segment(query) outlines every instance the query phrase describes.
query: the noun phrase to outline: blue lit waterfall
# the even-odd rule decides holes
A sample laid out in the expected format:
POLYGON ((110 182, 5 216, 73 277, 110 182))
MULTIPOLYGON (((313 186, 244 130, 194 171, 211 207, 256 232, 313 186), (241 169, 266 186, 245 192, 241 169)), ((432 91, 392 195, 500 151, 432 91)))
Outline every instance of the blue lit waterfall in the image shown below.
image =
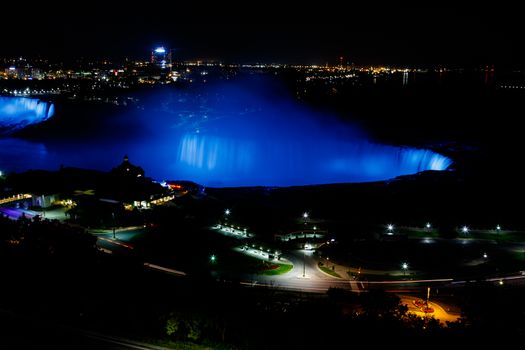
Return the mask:
POLYGON ((52 103, 42 101, 38 99, 22 97, 0 97, 0 131, 9 132, 21 129, 29 125, 36 124, 46 120, 54 114, 54 107, 52 103))
MULTIPOLYGON (((0 160, 0 168, 18 170, 41 168, 56 169, 61 165, 108 170, 117 165, 124 154, 128 154, 132 162, 144 168, 147 175, 159 180, 187 179, 208 186, 286 186, 333 183, 379 181, 427 170, 445 170, 452 163, 449 158, 427 149, 385 145, 371 138, 363 128, 321 111, 314 111, 308 106, 297 102, 288 92, 279 90, 274 82, 239 80, 184 90, 164 87, 142 92, 140 108, 122 108, 117 114, 101 107, 82 119, 77 112, 64 116, 37 135, 38 144, 4 138, 0 160)), ((12 97, 0 97, 0 130, 10 132, 48 119, 54 112, 53 105, 36 99, 12 97)))
POLYGON ((286 127, 291 125, 268 124, 267 129, 260 129, 260 136, 254 133, 249 137, 242 137, 249 127, 238 122, 225 125, 230 131, 236 127, 238 131, 238 136, 212 135, 189 133, 179 137, 174 170, 179 176, 214 186, 249 186, 258 185, 281 186, 353 182, 379 181, 427 170, 445 170, 451 163, 451 159, 430 150, 377 144, 358 137, 350 138, 337 138, 327 129, 315 130, 302 126, 303 133, 288 134, 286 127))

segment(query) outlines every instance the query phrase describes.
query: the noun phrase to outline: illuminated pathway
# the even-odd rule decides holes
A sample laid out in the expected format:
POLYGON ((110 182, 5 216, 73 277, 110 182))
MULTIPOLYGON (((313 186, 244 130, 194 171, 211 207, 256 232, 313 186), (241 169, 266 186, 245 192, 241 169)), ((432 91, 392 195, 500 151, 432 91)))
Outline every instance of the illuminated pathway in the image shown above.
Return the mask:
POLYGON ((1 205, 14 202, 23 200, 24 199, 28 199, 32 198, 32 195, 30 194, 19 194, 4 198, 2 198, 0 200, 0 205, 1 205))
POLYGON ((446 311, 444 307, 437 303, 429 300, 429 306, 435 311, 431 313, 425 313, 420 310, 415 304, 416 300, 420 299, 415 297, 404 295, 400 295, 401 303, 408 306, 408 312, 409 312, 421 317, 433 317, 439 320, 443 323, 448 322, 455 322, 460 318, 461 314, 450 313, 446 311))

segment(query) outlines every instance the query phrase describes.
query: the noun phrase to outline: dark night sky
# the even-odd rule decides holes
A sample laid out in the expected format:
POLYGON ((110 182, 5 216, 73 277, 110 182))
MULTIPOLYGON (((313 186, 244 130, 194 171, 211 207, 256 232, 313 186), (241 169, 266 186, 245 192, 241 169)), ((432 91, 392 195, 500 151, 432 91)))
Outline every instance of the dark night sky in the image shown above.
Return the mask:
POLYGON ((0 56, 39 55, 68 59, 80 56, 103 58, 147 58, 147 53, 157 42, 176 49, 176 59, 207 58, 238 62, 257 62, 336 63, 340 55, 346 60, 360 64, 374 63, 415 64, 450 64, 521 63, 525 57, 520 38, 524 32, 520 25, 519 11, 508 8, 502 9, 488 8, 481 5, 473 9, 445 7, 427 7, 423 8, 370 5, 356 5, 350 1, 340 3, 327 0, 298 8, 284 2, 254 2, 244 6, 217 2, 213 5, 192 1, 192 5, 182 5, 177 2, 144 2, 139 8, 136 4, 118 5, 102 5, 91 2, 80 2, 70 7, 46 5, 29 6, 26 14, 19 7, 0 23, 2 37, 0 56))

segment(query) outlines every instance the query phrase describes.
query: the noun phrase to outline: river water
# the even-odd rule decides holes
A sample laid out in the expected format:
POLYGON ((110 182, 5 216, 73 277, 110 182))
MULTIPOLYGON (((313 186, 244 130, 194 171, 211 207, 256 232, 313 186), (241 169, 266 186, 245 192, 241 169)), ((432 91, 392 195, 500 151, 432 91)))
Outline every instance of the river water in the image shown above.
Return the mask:
MULTIPOLYGON (((207 186, 281 186, 378 181, 427 170, 446 170, 452 163, 450 159, 431 150, 385 145, 371 139, 365 130, 349 122, 343 122, 334 116, 314 111, 285 94, 276 93, 270 88, 252 84, 224 83, 197 90, 179 90, 166 87, 140 94, 140 102, 121 107, 93 109, 92 114, 79 104, 78 109, 62 108, 59 100, 52 106, 38 110, 28 108, 36 103, 17 97, 5 97, 0 100, 0 111, 17 109, 18 116, 25 120, 18 128, 25 128, 32 123, 32 138, 23 137, 11 132, 0 137, 0 171, 22 171, 30 169, 58 169, 61 165, 104 170, 108 170, 120 163, 123 156, 128 155, 131 162, 144 168, 146 175, 159 180, 180 179, 192 180, 207 186), (38 114, 52 109, 56 107, 56 116, 38 114)), ((4 129, 13 129, 13 117, 0 117, 4 129)))

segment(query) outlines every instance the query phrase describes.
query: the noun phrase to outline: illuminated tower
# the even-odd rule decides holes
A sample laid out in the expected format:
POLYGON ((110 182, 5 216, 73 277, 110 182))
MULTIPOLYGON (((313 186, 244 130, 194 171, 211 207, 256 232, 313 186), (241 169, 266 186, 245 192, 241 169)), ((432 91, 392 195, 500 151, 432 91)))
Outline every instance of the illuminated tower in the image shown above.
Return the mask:
POLYGON ((156 48, 151 52, 151 63, 162 69, 164 69, 168 68, 171 70, 172 65, 171 58, 171 50, 167 50, 165 47, 161 46, 156 48))

